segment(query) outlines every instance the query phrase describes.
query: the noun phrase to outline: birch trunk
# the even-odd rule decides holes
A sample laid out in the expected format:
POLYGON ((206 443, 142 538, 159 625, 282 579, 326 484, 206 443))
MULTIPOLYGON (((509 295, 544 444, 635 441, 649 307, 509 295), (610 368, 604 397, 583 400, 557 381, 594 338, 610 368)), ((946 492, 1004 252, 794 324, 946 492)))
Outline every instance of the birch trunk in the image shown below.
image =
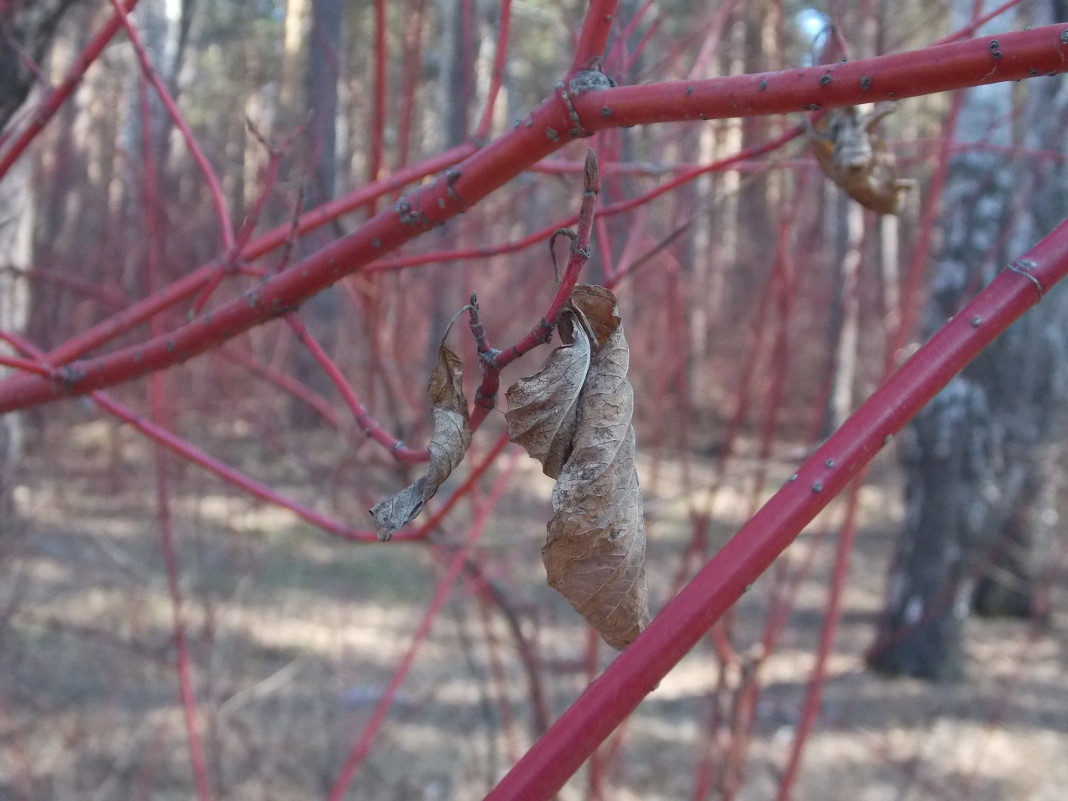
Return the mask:
MULTIPOLYGON (((906 480, 906 517, 889 581, 888 602, 868 662, 882 672, 945 680, 962 675, 961 641, 965 619, 972 606, 987 614, 1029 614, 1042 604, 1036 593, 1056 517, 1050 502, 1058 482, 1057 461, 1064 451, 1065 402, 1068 397, 1068 336, 1064 324, 1068 295, 1059 287, 988 349, 929 406, 906 432, 902 451, 906 480)), ((1030 85, 1021 115, 1015 105, 1012 85, 980 87, 969 91, 956 135, 961 142, 982 140, 1008 149, 1002 152, 965 151, 952 163, 941 222, 944 244, 926 313, 929 332, 951 315, 1016 254, 1023 252, 1064 218, 1068 205, 1063 163, 1009 160, 1002 154, 1021 147, 1033 152, 1065 150, 1063 132, 1068 116, 1068 90, 1061 81, 1030 85), (1024 134, 1014 141, 1012 119, 1024 134)), ((1050 2, 1022 24, 1049 24, 1058 5, 1050 2)))

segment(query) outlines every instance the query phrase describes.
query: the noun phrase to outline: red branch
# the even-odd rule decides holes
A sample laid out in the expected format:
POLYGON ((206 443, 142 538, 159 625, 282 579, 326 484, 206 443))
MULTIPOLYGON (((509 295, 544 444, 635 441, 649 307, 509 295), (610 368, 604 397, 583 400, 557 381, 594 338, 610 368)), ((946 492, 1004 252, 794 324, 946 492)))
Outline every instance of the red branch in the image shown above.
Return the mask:
MULTIPOLYGON (((199 267, 161 291, 139 301, 128 308, 93 326, 47 354, 48 363, 62 365, 143 323, 158 313, 193 297, 233 260, 224 256, 199 267)), ((398 170, 387 179, 363 187, 347 196, 325 204, 299 217, 295 233, 300 234, 315 230, 375 198, 395 191, 410 183, 458 162, 474 151, 474 145, 462 144, 411 167, 398 170)), ((252 261, 282 247, 293 240, 294 226, 288 223, 279 226, 251 241, 240 253, 239 261, 252 261)))
MULTIPOLYGON (((564 144, 597 130, 648 123, 796 112, 813 108, 850 105, 888 98, 899 98, 1068 71, 1068 27, 1046 26, 1026 31, 842 64, 699 81, 672 82, 569 93, 562 86, 513 129, 434 180, 382 211, 352 234, 334 242, 294 266, 166 336, 64 368, 62 381, 51 381, 37 376, 17 375, 0 383, 0 412, 31 406, 66 396, 79 395, 178 364, 297 306, 309 297, 393 249, 461 213, 564 144)), ((187 278, 171 286, 195 292, 187 278)))
POLYGON ((308 350, 341 395, 346 405, 349 409, 358 428, 365 436, 383 446, 398 460, 404 462, 425 462, 430 460, 429 448, 412 449, 392 436, 379 424, 373 418, 360 401, 355 391, 346 379, 341 371, 296 314, 288 314, 285 319, 302 345, 308 350))
POLYGON ((618 7, 618 0, 591 0, 586 13, 576 47, 571 69, 572 73, 596 68, 605 50, 618 7))
POLYGON ((1068 222, 1064 222, 1027 254, 1016 260, 893 375, 802 466, 795 475, 759 510, 632 643, 580 697, 486 797, 486 801, 522 798, 526 801, 548 801, 615 728, 619 725, 801 531, 920 409, 966 365, 1068 273, 1068 222))
POLYGON ((501 351, 489 349, 479 315, 477 300, 473 294, 470 314, 471 326, 484 368, 484 375, 475 397, 475 408, 471 418, 471 429, 476 429, 495 406, 501 370, 516 359, 538 346, 549 342, 557 322, 577 283, 578 278, 590 255, 589 242, 600 185, 596 156, 591 149, 587 154, 584 170, 584 191, 579 214, 577 231, 559 229, 550 239, 550 251, 557 235, 566 234, 570 239, 569 260, 562 277, 557 276, 559 283, 545 315, 521 341, 501 351))
POLYGON ((475 137, 478 142, 489 138, 497 102, 501 93, 505 71, 505 63, 508 52, 511 14, 511 0, 502 0, 498 12, 498 35, 495 46, 494 59, 490 75, 490 83, 482 116, 476 130, 475 137))
MULTIPOLYGON (((377 534, 373 531, 354 529, 300 504, 283 498, 270 487, 229 466, 159 425, 142 417, 131 409, 101 391, 90 393, 91 399, 103 410, 126 423, 156 443, 192 463, 212 473, 250 496, 287 509, 309 523, 333 535, 352 541, 378 542, 377 534)), ((22 353, 36 360, 31 370, 56 378, 56 368, 48 364, 43 354, 31 344, 12 334, 0 331, 0 338, 22 353)), ((404 539, 398 535, 393 539, 404 539)))
POLYGON ((1065 72, 1068 67, 1068 28, 1061 24, 885 56, 809 68, 715 78, 701 81, 676 81, 620 87, 584 94, 574 100, 575 110, 592 131, 643 124, 790 113, 927 95, 945 91, 1065 72))
POLYGON ((135 51, 144 77, 150 82, 158 97, 181 134, 195 162, 206 180, 215 209, 222 239, 227 250, 233 252, 235 248, 234 230, 220 180, 169 91, 153 66, 138 32, 130 20, 125 9, 119 0, 110 0, 135 51))
MULTIPOLYGON (((498 476, 488 498, 477 504, 466 541, 454 552, 444 574, 440 580, 404 656, 400 660, 361 735, 352 746, 328 796, 331 801, 341 801, 364 759, 367 755, 408 673, 421 646, 428 637, 431 625, 448 599, 454 585, 466 565, 471 551, 481 537, 491 514, 512 475, 516 462, 498 476)), ((493 462, 499 450, 495 449, 491 458, 483 460, 483 468, 493 462)))

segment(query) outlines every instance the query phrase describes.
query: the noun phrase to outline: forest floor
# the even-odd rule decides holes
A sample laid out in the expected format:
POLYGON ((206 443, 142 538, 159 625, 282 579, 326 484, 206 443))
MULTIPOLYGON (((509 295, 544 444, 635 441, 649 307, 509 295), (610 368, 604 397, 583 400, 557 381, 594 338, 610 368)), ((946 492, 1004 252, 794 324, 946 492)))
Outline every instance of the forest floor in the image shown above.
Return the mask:
MULTIPOLYGON (((175 669, 173 615, 160 541, 151 451, 130 432, 108 423, 86 422, 36 439, 26 462, 16 518, 0 521, 0 799, 187 799, 195 796, 175 669)), ((192 467, 173 469, 173 514, 185 618, 208 775, 219 799, 301 799, 324 797, 349 748, 364 728, 427 609, 447 556, 421 545, 349 545, 229 490, 192 467)), ((860 498, 863 512, 818 722, 805 751, 794 799, 869 801, 932 799, 1061 801, 1068 783, 1068 619, 1063 586, 1055 587, 1053 613, 1047 621, 970 621, 967 633, 968 674, 950 686, 881 677, 866 671, 863 658, 883 599, 886 569, 901 512, 899 480, 891 456, 883 454, 860 498)), ((531 683, 502 614, 487 614, 462 580, 432 626, 347 798, 440 801, 480 798, 532 740, 531 683)), ((795 736, 822 623, 841 509, 834 506, 789 549, 782 564, 794 570, 814 555, 780 640, 760 666, 751 740, 707 733, 716 710, 732 716, 731 692, 744 674, 720 670, 707 642, 688 655, 632 715, 602 797, 615 801, 691 799, 700 756, 736 750, 731 771, 716 770, 713 787, 737 784, 742 801, 773 798, 795 736)), ((486 530, 479 557, 501 588, 539 660, 535 675, 552 721, 586 686, 587 628, 545 584, 539 554, 551 484, 523 457, 486 530)), ((689 531, 685 486, 699 486, 712 465, 662 462, 640 466, 649 519, 649 563, 654 612, 665 602, 689 531)), ((335 442, 314 442, 318 462, 296 466, 271 457, 269 444, 238 439, 212 449, 306 503, 324 495, 353 514, 382 487, 367 488, 354 468, 337 466, 335 442)), ((763 633, 773 579, 766 575, 738 604, 732 615, 732 638, 741 654, 753 654, 763 633)), ((716 502, 715 544, 721 544, 744 518, 749 502, 743 489, 758 465, 740 460, 716 502)), ((586 768, 560 794, 564 801, 588 798, 586 768)), ((769 466, 769 486, 786 478, 796 459, 769 466)), ((466 520, 459 510, 445 523, 458 537, 466 520)), ((597 655, 603 666, 613 655, 602 645, 597 655)))

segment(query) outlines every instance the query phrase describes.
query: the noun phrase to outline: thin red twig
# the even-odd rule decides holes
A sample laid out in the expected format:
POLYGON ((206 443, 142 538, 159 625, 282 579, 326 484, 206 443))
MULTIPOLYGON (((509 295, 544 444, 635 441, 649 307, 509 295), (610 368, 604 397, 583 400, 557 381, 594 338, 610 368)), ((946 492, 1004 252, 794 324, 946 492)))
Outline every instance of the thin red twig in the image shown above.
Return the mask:
MULTIPOLYGON (((179 691, 193 775, 199 801, 210 801, 212 796, 200 732, 200 719, 194 687, 180 579, 180 567, 175 542, 171 509, 171 495, 165 450, 158 442, 154 450, 157 516, 167 578, 172 617, 172 626, 179 691)), ((156 165, 151 111, 146 81, 143 76, 139 83, 143 161, 143 194, 141 207, 148 233, 147 256, 150 289, 154 290, 162 284, 162 251, 165 237, 163 216, 156 165)), ((152 423, 169 429, 171 415, 165 392, 163 374, 156 373, 151 376, 149 388, 152 423)), ((153 320, 153 334, 159 333, 163 321, 153 320)))
POLYGON ((948 115, 943 122, 943 145, 939 150, 935 167, 925 195, 916 238, 909 260, 904 284, 901 295, 901 313, 897 329, 891 335, 886 356, 888 369, 895 361, 911 335, 921 306, 921 293, 931 246, 936 232, 936 223, 949 170, 953 150, 949 143, 952 139, 951 132, 955 130, 963 105, 964 95, 958 92, 953 98, 948 115))
POLYGON ((262 378, 266 382, 295 397, 312 408, 333 428, 343 430, 345 426, 345 417, 322 396, 290 374, 264 363, 247 350, 231 345, 223 345, 217 353, 230 360, 262 378))
MULTIPOLYGON (((284 498, 268 486, 223 463, 164 428, 142 417, 128 407, 113 399, 105 393, 98 391, 89 394, 93 401, 107 412, 183 458, 211 472, 248 495, 289 510, 307 522, 333 535, 352 541, 378 542, 377 534, 373 531, 356 529, 332 519, 298 503, 284 498)), ((35 359, 41 370, 47 372, 54 380, 57 376, 57 369, 47 364, 44 354, 29 343, 7 333, 3 338, 23 353, 35 359)))
POLYGON ((572 73, 596 68, 603 56, 619 5, 618 0, 590 0, 576 46, 571 68, 572 73))
MULTIPOLYGON (((62 365, 128 331, 159 313, 187 300, 197 294, 225 266, 225 258, 202 265, 156 294, 138 301, 127 308, 92 326, 48 353, 46 358, 51 365, 62 365)), ((317 229, 374 198, 392 192, 461 160, 475 150, 473 144, 465 143, 410 167, 397 171, 387 178, 372 185, 362 187, 346 196, 322 205, 300 216, 296 224, 297 233, 301 234, 317 229)), ((291 241, 293 225, 286 223, 252 240, 240 255, 240 261, 252 261, 284 246, 291 241)))
MULTIPOLYGON (((539 345, 547 343, 590 255, 589 242, 600 184, 595 153, 591 149, 587 154, 584 178, 584 189, 576 232, 560 230, 570 236, 569 260, 545 315, 522 340, 501 351, 489 350, 485 342, 485 333, 478 316, 477 302, 473 305, 471 320, 483 365, 483 379, 476 393, 474 410, 471 416, 471 427, 476 430, 495 405, 501 370, 516 359, 539 345)), ((550 238, 550 249, 554 243, 550 238)))
POLYGON ((126 10, 120 0, 110 0, 135 51, 144 76, 151 84, 171 119, 182 135, 188 149, 208 185, 210 195, 214 204, 221 235, 225 249, 229 252, 236 252, 233 225, 219 178, 170 93, 152 63, 136 28, 130 20, 126 10))
POLYGON ((868 471, 866 467, 859 472, 847 499, 845 518, 838 536, 833 568, 833 574, 828 587, 828 595, 815 659, 787 763, 781 775, 776 801, 789 801, 799 773, 801 762, 808 739, 820 716, 823 689, 827 675, 827 666, 841 619, 843 594, 845 589, 849 563, 857 533, 860 494, 868 471))
POLYGON ((426 9, 427 0, 410 0, 405 6, 403 35, 403 76, 401 82, 401 99, 398 104, 397 143, 395 150, 395 165, 407 165, 410 157, 414 114, 417 108, 417 95, 421 82, 422 68, 423 38, 427 14, 426 9))
MULTIPOLYGON (((251 210, 246 216, 231 247, 213 277, 202 290, 193 304, 190 314, 195 316, 201 312, 213 292, 227 275, 242 271, 261 277, 266 273, 263 269, 251 270, 241 263, 241 253, 247 249, 249 241, 258 223, 267 201, 277 181, 282 159, 291 144, 292 136, 277 147, 271 145, 250 120, 246 120, 246 126, 249 131, 264 147, 268 154, 268 161, 260 182, 260 190, 251 210)), ((299 219, 299 207, 297 213, 291 224, 291 233, 285 243, 286 248, 290 245, 299 219)), ((283 259, 287 257, 288 253, 283 252, 283 259)))
POLYGON ((482 116, 475 133, 476 141, 483 142, 490 136, 494 115, 503 84, 510 32, 511 8, 512 4, 511 0, 501 0, 498 11, 498 34, 490 76, 490 83, 482 116))
POLYGON ((354 389, 333 361, 296 314, 287 314, 285 320, 296 335, 299 342, 306 348, 328 377, 340 394, 351 413, 358 429, 368 438, 383 446, 397 459, 402 462, 417 463, 429 461, 430 453, 427 448, 417 449, 410 448, 387 432, 382 426, 377 423, 360 401, 354 389))

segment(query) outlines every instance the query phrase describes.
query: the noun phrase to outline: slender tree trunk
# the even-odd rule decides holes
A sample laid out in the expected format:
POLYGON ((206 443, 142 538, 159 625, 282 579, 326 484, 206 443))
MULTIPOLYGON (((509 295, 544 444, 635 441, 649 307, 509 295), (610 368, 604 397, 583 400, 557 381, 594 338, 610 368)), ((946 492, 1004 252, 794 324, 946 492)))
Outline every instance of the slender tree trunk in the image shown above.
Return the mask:
MULTIPOLYGON (((339 68, 342 58, 343 0, 311 0, 311 27, 306 49, 308 70, 306 91, 311 149, 309 177, 306 188, 305 207, 312 208, 330 200, 335 196, 338 175, 338 99, 339 68)), ((312 333, 328 350, 332 351, 339 308, 337 289, 331 288, 316 295, 303 305, 302 318, 312 333)), ((301 347, 296 352, 295 370, 301 383, 328 397, 332 391, 329 380, 307 349, 301 347)), ((298 402, 292 407, 290 419, 297 426, 306 426, 315 423, 318 419, 305 404, 298 402)), ((329 228, 307 234, 303 241, 313 249, 323 246, 330 235, 329 228)))
MULTIPOLYGON (((30 297, 25 272, 31 266, 33 233, 33 200, 32 163, 25 158, 16 163, 0 183, 0 330, 21 333, 27 322, 30 297)), ((3 523, 10 511, 17 464, 22 450, 22 429, 18 412, 0 415, 0 536, 3 532, 3 523)), ((5 343, 0 343, 0 354, 15 355, 5 343)), ((9 371, 0 366, 0 376, 9 371)))
MULTIPOLYGON (((23 157, 0 180, 0 330, 22 333, 27 323, 30 300, 29 285, 24 275, 31 265, 33 255, 34 209, 32 160, 23 157)), ((29 97, 36 79, 32 65, 40 65, 47 52, 63 14, 79 0, 34 0, 30 2, 0 3, 0 129, 4 128, 29 97)), ((21 451, 23 434, 18 413, 0 415, 0 536, 10 511, 16 470, 21 451)), ((0 342, 0 353, 9 354, 11 349, 0 342)), ((0 368, 0 376, 8 371, 0 368)))
POLYGON ((832 385, 827 412, 826 434, 836 430, 853 411, 858 358, 860 311, 858 291, 864 233, 864 210, 859 204, 846 199, 845 218, 845 239, 838 263, 838 291, 833 301, 831 339, 834 364, 832 385))
POLYGON ((314 205, 334 197, 337 181, 337 131, 339 67, 342 57, 342 39, 341 34, 343 18, 341 0, 312 0, 312 21, 308 55, 308 99, 313 147, 313 181, 309 191, 314 205))

